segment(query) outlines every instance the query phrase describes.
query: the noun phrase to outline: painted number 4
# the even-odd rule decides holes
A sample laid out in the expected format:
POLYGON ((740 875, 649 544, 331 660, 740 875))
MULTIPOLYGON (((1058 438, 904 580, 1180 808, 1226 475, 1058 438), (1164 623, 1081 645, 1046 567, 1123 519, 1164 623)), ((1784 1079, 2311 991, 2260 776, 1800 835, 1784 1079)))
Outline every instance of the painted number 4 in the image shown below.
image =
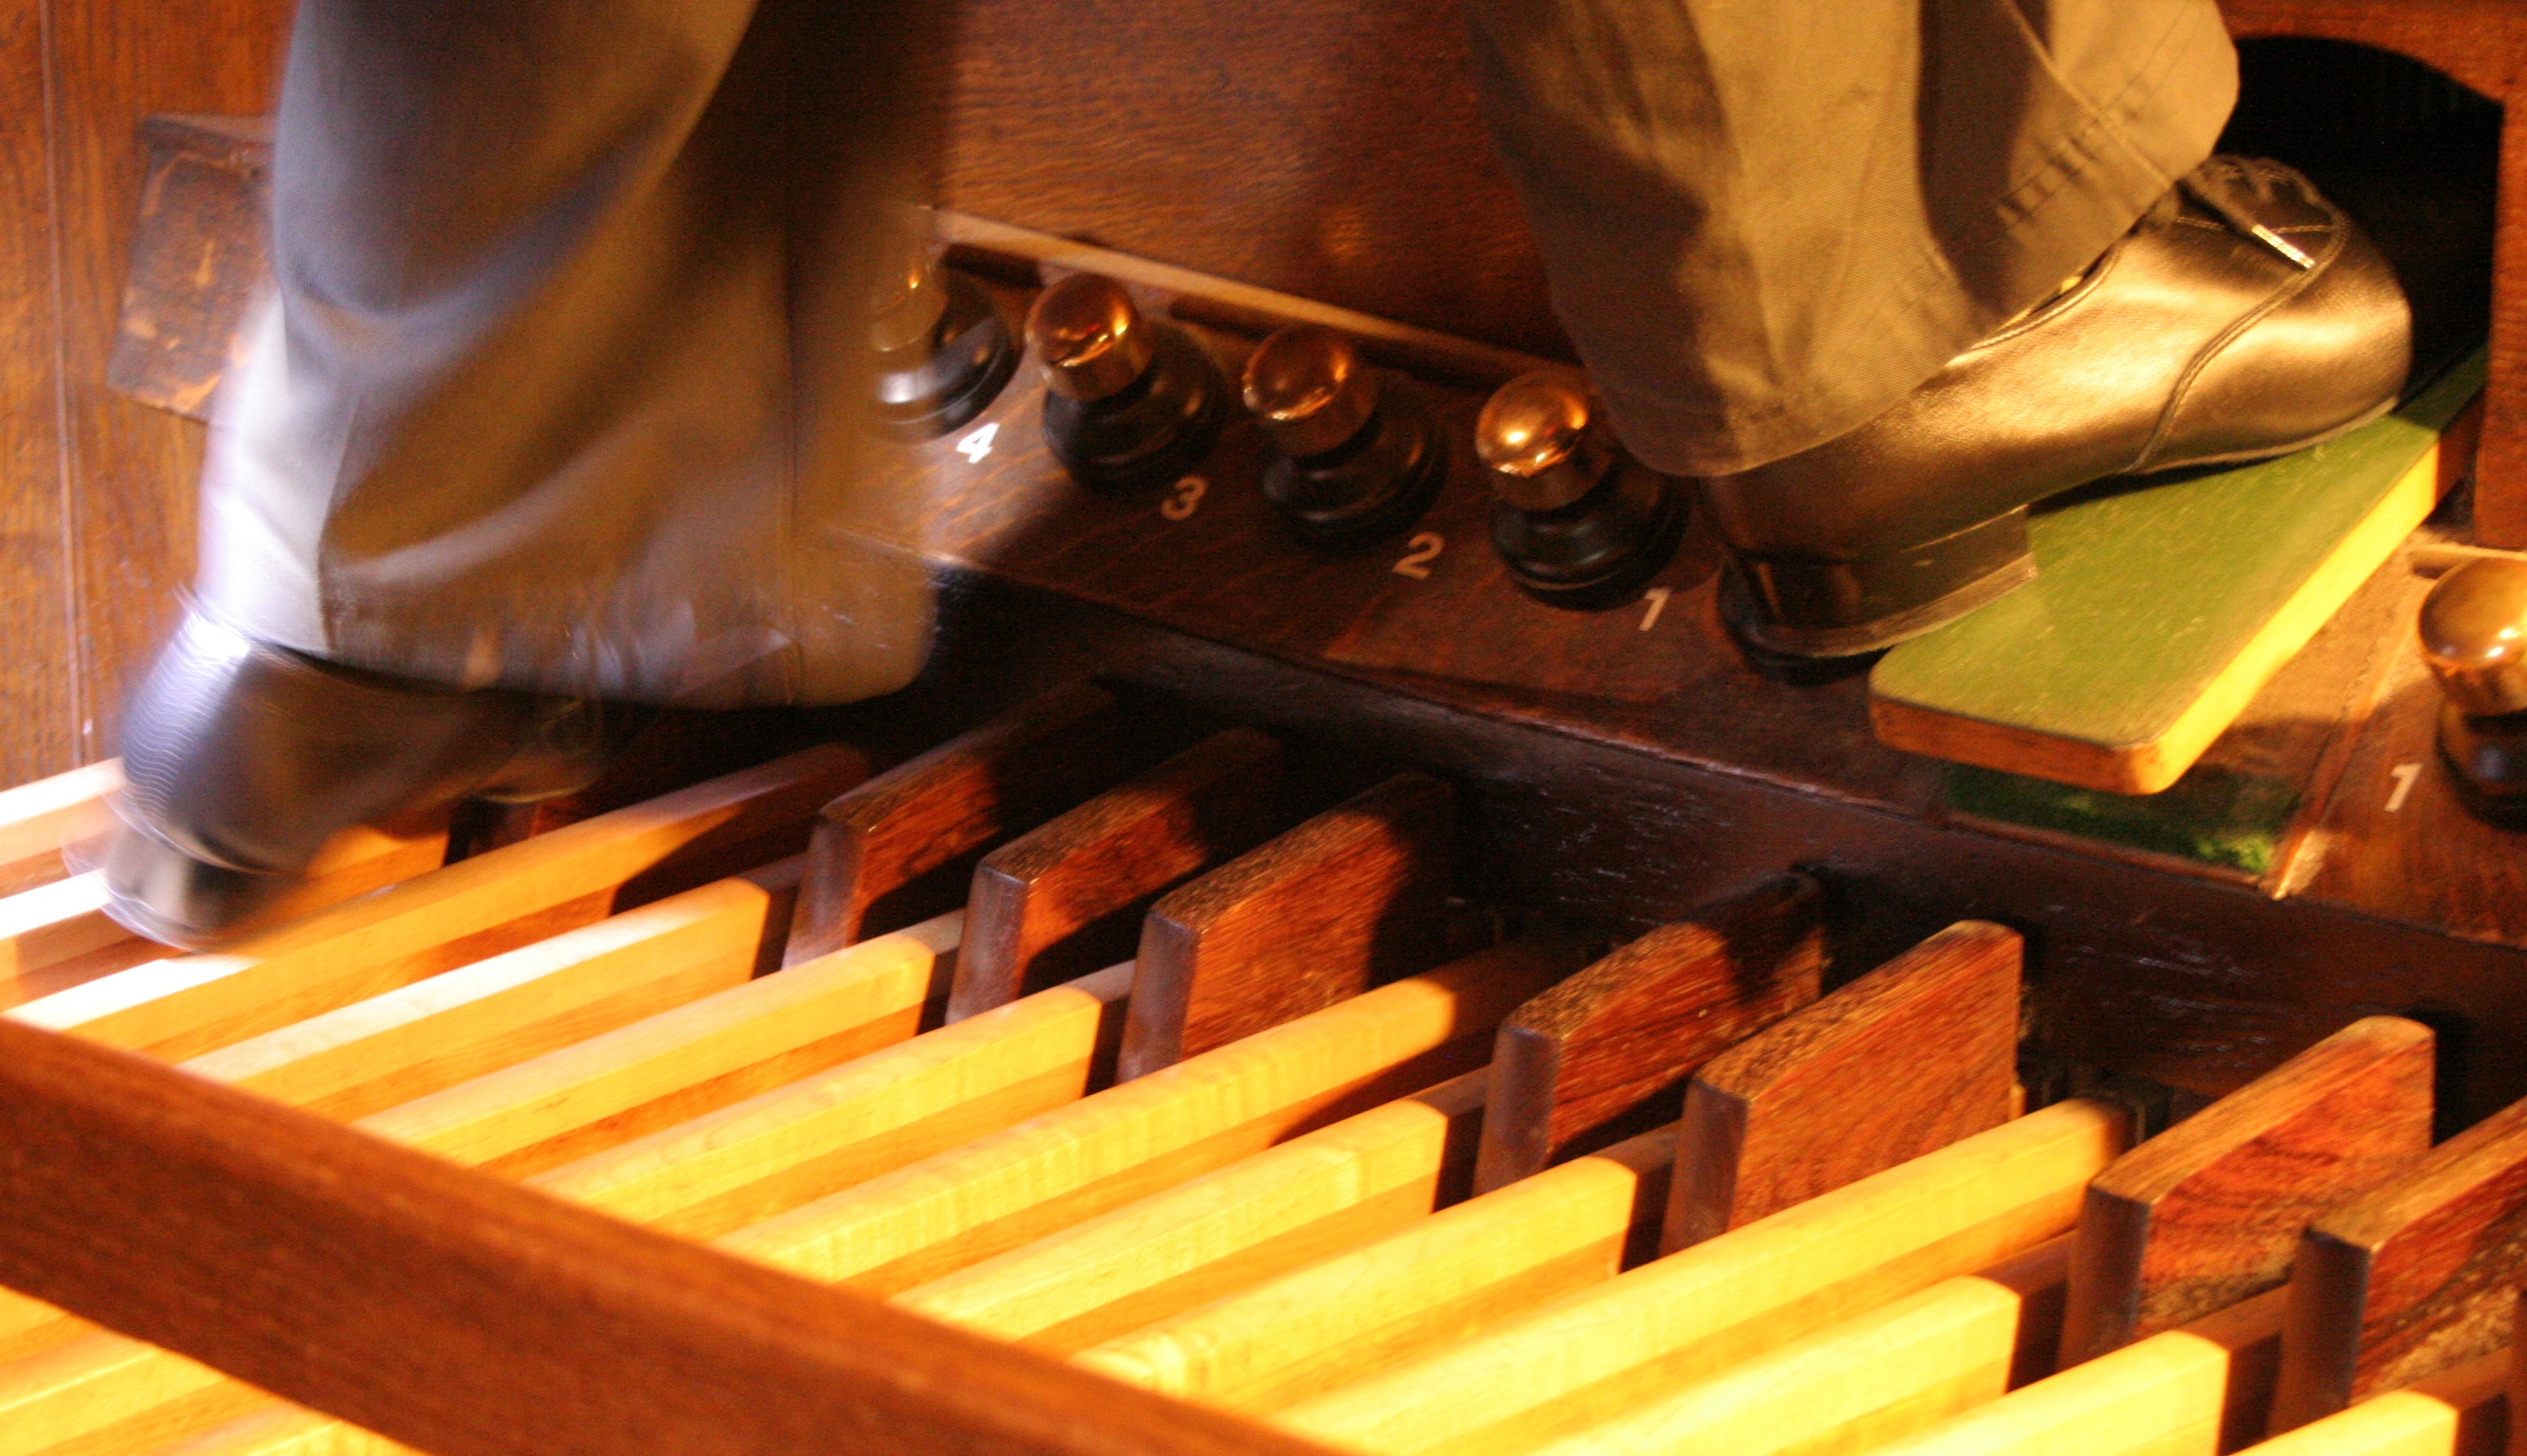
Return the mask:
POLYGON ((1394 573, 1416 579, 1426 579, 1431 573, 1430 563, 1442 553, 1445 546, 1445 539, 1437 533, 1424 532, 1416 534, 1409 539, 1407 552, 1390 567, 1394 573))
POLYGON ((979 463, 991 454, 1000 425, 996 422, 984 424, 957 442, 954 448, 972 463, 979 463))

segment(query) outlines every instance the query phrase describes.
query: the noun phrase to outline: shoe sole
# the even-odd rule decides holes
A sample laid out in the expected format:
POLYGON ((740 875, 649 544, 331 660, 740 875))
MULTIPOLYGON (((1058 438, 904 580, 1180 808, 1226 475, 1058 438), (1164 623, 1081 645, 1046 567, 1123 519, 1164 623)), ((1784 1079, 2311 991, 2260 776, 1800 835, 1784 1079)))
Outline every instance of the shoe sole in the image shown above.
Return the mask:
MULTIPOLYGON (((1912 549, 1849 564, 1764 560, 1752 565, 1770 580, 1774 598, 1827 601, 1856 596, 1855 583, 1878 583, 1878 596, 1910 598, 1905 605, 1853 622, 1794 623, 1780 620, 1763 608, 1761 593, 1744 579, 1749 561, 1733 556, 1722 592, 1723 617, 1743 646, 1770 655, 1817 660, 1853 657, 1884 650, 1946 625, 2036 580, 2037 571, 2026 540, 2027 506, 1912 549), (1908 578, 1900 587, 1888 579, 1908 578)), ((2163 462, 2139 473, 2144 476, 2251 463, 2284 456, 2337 440, 2389 414, 2400 400, 2392 397, 2351 420, 2312 436, 2276 446, 2163 462)))

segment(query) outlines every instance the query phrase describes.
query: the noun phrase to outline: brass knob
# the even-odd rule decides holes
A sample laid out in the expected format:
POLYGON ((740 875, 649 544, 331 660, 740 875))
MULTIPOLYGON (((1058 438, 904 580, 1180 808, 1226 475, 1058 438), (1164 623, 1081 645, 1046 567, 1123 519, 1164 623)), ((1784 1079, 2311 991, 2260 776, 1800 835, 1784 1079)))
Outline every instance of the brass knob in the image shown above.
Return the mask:
POLYGON ((1087 403, 1109 398, 1131 387, 1147 369, 1157 348, 1153 331, 1145 327, 1127 292, 1119 284, 1098 275, 1076 274, 1054 285, 1040 295, 1027 317, 1026 339, 1041 361, 1049 387, 1057 393, 1087 403))
POLYGON ((1583 377, 1572 370, 1545 370, 1519 377, 1498 389, 1483 405, 1475 425, 1476 451, 1491 473, 1494 489, 1502 499, 1523 511, 1553 510, 1576 502, 1598 484, 1616 459, 1616 449, 1605 432, 1597 399, 1583 377))
POLYGON ((1346 336, 1326 327, 1303 324, 1284 327, 1266 338, 1250 357, 1242 378, 1243 400, 1283 454, 1304 458, 1333 450, 1354 439, 1375 412, 1379 394, 1378 378, 1346 336))
POLYGON ((2451 702, 2468 715, 2487 716, 2527 711, 2527 562, 2485 557, 2466 563, 2440 580, 2426 598, 2419 615, 2419 630, 2426 660, 2451 702))
POLYGON ((873 290, 870 342, 880 354, 929 346, 949 306, 949 290, 927 246, 917 239, 903 238, 887 250, 873 290))

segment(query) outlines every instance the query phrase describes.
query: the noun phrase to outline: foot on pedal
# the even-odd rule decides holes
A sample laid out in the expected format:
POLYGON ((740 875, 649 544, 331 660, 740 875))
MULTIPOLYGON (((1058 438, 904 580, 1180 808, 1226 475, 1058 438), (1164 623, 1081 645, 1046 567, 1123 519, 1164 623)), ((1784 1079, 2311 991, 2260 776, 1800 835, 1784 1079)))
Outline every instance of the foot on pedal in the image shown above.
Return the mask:
POLYGON ((1969 349, 1882 415, 1826 443, 1747 471, 1702 482, 1715 525, 1730 548, 1732 577, 1750 607, 1735 624, 1742 642, 1776 655, 1832 658, 1867 652, 1932 630, 2034 579, 2025 531, 2028 506, 2101 478, 2249 460, 2288 452, 2346 433, 2390 409, 2404 383, 2410 355, 2408 309, 2391 269, 2362 232, 2298 174, 2276 163, 2219 156, 2187 177, 2070 286, 1969 349))

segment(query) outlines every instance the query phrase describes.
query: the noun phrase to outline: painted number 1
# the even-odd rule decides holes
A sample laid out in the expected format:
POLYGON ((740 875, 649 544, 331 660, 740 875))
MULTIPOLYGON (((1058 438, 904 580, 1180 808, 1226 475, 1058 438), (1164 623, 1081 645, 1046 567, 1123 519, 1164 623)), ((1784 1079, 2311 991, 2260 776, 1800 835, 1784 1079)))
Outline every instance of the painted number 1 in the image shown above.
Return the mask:
POLYGON ((1408 551, 1390 567, 1394 573, 1416 579, 1426 579, 1431 573, 1430 563, 1442 553, 1445 546, 1445 539, 1437 533, 1423 532, 1412 536, 1407 543, 1408 551))
POLYGON ((1652 631, 1661 617, 1672 594, 1672 589, 1665 587, 1651 587, 1642 594, 1646 608, 1638 624, 1638 630, 1644 634, 1652 631))
POLYGON ((2390 770, 2390 776, 2395 782, 2384 806, 2387 813, 2398 812, 2406 801, 2423 767, 2419 761, 2395 764, 2390 770))

